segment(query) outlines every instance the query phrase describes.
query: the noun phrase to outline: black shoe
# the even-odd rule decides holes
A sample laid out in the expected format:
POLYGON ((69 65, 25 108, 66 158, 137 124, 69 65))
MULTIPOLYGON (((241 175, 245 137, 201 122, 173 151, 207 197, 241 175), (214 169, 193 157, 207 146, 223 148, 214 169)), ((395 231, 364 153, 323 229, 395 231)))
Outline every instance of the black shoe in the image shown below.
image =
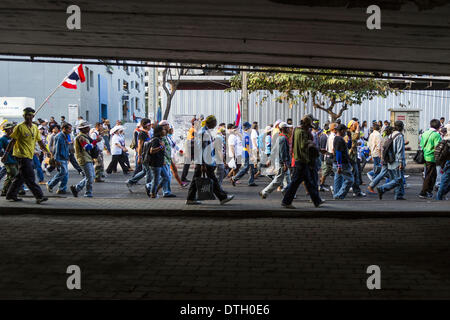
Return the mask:
POLYGON ((226 195, 228 196, 224 199, 220 201, 221 206, 222 205, 232 200, 232 198, 233 200, 235 196, 233 195, 226 195))
POLYGON ((145 187, 145 190, 148 197, 151 198, 151 190, 146 186, 148 185, 143 186, 145 187))
POLYGON ((62 190, 59 190, 55 193, 58 194, 63 195, 67 194, 67 192, 62 190))
POLYGON ((291 204, 286 204, 282 202, 281 205, 283 207, 289 209, 296 209, 296 207, 291 204))
POLYGON ((21 190, 17 193, 20 195, 26 195, 26 191, 22 189, 23 190, 21 190))
POLYGON ((185 204, 188 205, 201 205, 202 203, 200 201, 194 200, 187 200, 185 204))
POLYGON ((404 198, 404 197, 400 197, 395 200, 408 200, 404 198))
POLYGON ((321 205, 325 203, 325 200, 321 199, 319 203, 314 203, 315 207, 317 208, 321 205))
POLYGON ((1 197, 5 197, 6 195, 6 193, 2 192, 0 195, 1 197))
POLYGON ((236 186, 236 182, 232 177, 230 180, 231 184, 235 187, 236 186))
POLYGON ((15 197, 14 198, 10 198, 6 197, 6 201, 7 200, 11 202, 16 202, 23 201, 23 199, 15 197))
POLYGON ((378 193, 379 199, 382 200, 383 195, 383 191, 381 191, 381 189, 377 187, 376 189, 378 193))
POLYGON ((70 188, 71 191, 74 197, 78 197, 78 192, 75 186, 72 185, 70 188))
POLYGON ((251 184, 247 185, 251 187, 259 186, 255 183, 253 183, 251 184))
POLYGON ((39 204, 41 204, 43 202, 48 201, 48 198, 46 197, 42 197, 44 198, 40 198, 36 199, 36 203, 39 204))

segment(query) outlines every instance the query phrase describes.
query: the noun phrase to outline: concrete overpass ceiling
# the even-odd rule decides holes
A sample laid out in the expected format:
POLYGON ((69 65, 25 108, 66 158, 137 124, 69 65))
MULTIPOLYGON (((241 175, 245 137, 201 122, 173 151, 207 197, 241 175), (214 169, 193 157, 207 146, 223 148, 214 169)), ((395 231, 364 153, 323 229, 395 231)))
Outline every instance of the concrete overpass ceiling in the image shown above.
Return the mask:
POLYGON ((381 1, 321 0, 229 0, 225 1, 207 0, 184 1, 180 0, 151 1, 123 0, 70 1, 50 0, 1 0, 0 5, 0 54, 97 58, 112 58, 136 60, 287 66, 356 69, 426 74, 450 75, 450 1, 434 0, 385 0, 381 1), (366 26, 366 7, 377 3, 381 8, 381 30, 368 30, 366 26), (81 30, 68 30, 66 26, 67 6, 77 4, 81 9, 81 30))

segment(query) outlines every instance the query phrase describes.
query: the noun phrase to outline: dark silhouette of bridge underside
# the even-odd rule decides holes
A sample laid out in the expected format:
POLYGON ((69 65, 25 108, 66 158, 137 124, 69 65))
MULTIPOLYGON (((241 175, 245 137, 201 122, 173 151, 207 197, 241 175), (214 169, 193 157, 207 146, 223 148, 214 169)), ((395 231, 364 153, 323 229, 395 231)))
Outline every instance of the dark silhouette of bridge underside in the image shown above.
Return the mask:
POLYGON ((126 0, 66 1, 52 0, 1 0, 0 5, 0 54, 97 58, 203 63, 313 67, 390 71, 394 72, 450 75, 450 5, 448 1, 434 0, 333 1, 281 0, 198 0, 192 1, 180 0, 148 1, 126 0), (382 10, 381 30, 368 30, 366 26, 367 5, 379 3, 382 10), (81 30, 71 31, 66 28, 67 6, 76 3, 81 9, 81 30))

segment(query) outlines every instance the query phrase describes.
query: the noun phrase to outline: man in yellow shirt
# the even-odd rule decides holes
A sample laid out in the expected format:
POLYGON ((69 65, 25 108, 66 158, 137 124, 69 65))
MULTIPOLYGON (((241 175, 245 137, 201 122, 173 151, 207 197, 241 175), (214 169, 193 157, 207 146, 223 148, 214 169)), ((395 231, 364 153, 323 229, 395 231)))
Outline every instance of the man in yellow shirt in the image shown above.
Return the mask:
POLYGON ((51 157, 51 155, 44 143, 42 142, 40 133, 37 127, 33 122, 35 111, 31 108, 25 108, 23 111, 24 122, 16 126, 11 136, 12 139, 5 150, 5 154, 2 161, 12 152, 12 156, 16 158, 19 166, 19 174, 15 177, 6 194, 6 199, 12 201, 20 201, 23 199, 17 198, 18 193, 24 182, 34 195, 38 204, 48 200, 48 198, 44 197, 42 190, 35 182, 35 175, 33 167, 33 157, 36 144, 37 143, 44 153, 51 157))

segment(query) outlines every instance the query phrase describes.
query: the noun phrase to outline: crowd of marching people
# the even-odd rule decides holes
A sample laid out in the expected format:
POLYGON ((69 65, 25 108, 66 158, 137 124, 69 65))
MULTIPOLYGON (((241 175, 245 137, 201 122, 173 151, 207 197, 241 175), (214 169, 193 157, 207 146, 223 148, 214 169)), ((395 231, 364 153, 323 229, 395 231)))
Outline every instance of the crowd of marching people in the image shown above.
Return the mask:
MULTIPOLYGON (((93 184, 107 181, 107 177, 117 172, 119 166, 127 179, 126 186, 130 192, 134 192, 140 180, 144 180, 144 188, 149 198, 176 198, 171 188, 172 180, 187 190, 186 205, 199 205, 201 200, 218 199, 223 205, 235 197, 223 188, 223 182, 228 180, 233 187, 247 179, 247 185, 256 189, 262 199, 266 199, 275 191, 281 192, 281 205, 286 208, 294 208, 293 203, 301 184, 313 203, 318 208, 324 201, 321 194, 330 193, 335 200, 342 200, 350 196, 362 198, 370 194, 378 195, 380 200, 387 191, 394 190, 395 200, 404 200, 407 177, 405 170, 407 164, 405 150, 409 149, 404 133, 405 129, 403 121, 388 122, 384 121, 361 122, 355 118, 345 125, 339 120, 322 124, 312 115, 306 115, 301 118, 299 126, 294 126, 292 119, 278 120, 262 129, 257 123, 219 123, 214 115, 194 117, 181 140, 176 138, 174 128, 166 119, 156 123, 148 119, 141 119, 133 133, 131 144, 127 146, 124 127, 119 120, 113 127, 106 118, 92 126, 81 117, 72 126, 62 116, 59 123, 52 116, 49 120, 35 119, 35 111, 31 108, 26 108, 23 115, 24 121, 19 124, 8 122, 2 126, 3 135, 0 139, 0 149, 3 166, 0 171, 0 179, 5 177, 1 195, 11 201, 22 201, 19 196, 31 191, 38 204, 47 200, 40 186, 44 185, 49 193, 68 194, 77 197, 84 190, 84 197, 93 197, 93 184), (363 190, 363 171, 368 162, 373 162, 373 169, 366 174, 370 181, 367 190, 363 190), (77 184, 69 186, 69 162, 81 178, 77 184), (263 176, 267 178, 267 186, 255 183, 263 176), (111 155, 110 163, 106 166, 104 155, 111 155), (193 164, 193 175, 189 181, 189 170, 193 164), (129 159, 133 155, 134 170, 129 159)), ((414 160, 424 165, 422 189, 418 196, 424 199, 445 200, 450 187, 450 123, 445 125, 445 118, 431 120, 429 128, 420 134, 420 148, 414 160)))

